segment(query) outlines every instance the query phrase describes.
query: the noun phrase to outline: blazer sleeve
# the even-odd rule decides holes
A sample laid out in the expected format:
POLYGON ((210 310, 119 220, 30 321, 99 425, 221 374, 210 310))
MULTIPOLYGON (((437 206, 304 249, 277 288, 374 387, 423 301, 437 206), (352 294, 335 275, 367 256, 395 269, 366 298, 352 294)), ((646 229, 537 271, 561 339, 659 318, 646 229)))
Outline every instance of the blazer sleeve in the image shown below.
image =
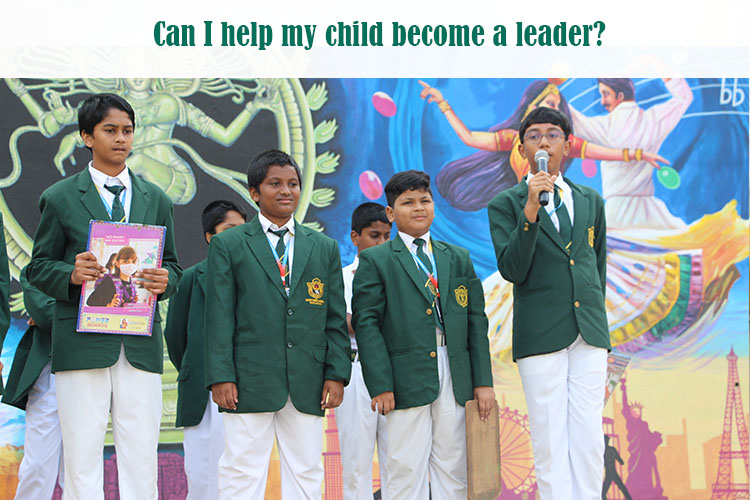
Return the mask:
POLYGON ((179 266, 174 237, 174 208, 172 203, 165 194, 161 193, 165 201, 168 205, 167 210, 167 214, 162 225, 166 226, 164 248, 162 259, 162 268, 167 269, 169 273, 168 283, 164 292, 158 296, 158 300, 163 300, 173 295, 177 290, 183 270, 179 266))
POLYGON ((473 387, 487 386, 492 387, 493 383, 489 341, 488 336, 488 319, 485 312, 485 306, 484 293, 481 281, 477 276, 470 258, 467 252, 466 258, 466 275, 468 279, 468 333, 467 338, 472 374, 473 387))
POLYGON ((601 281, 601 289, 606 298, 606 270, 607 266, 606 223, 606 219, 604 205, 602 198, 596 193, 594 193, 596 201, 596 209, 594 249, 597 259, 597 266, 599 277, 601 281))
POLYGON ((326 355, 326 365, 324 377, 327 380, 337 380, 348 384, 351 372, 351 350, 346 319, 346 303, 344 297, 343 277, 341 267, 340 255, 337 242, 333 241, 330 247, 328 259, 328 274, 331 278, 328 286, 331 287, 327 312, 326 329, 327 348, 326 355))
POLYGON ((167 322, 164 330, 164 334, 168 352, 171 361, 178 371, 181 369, 181 362, 187 347, 188 333, 188 322, 190 310, 189 308, 191 300, 193 288, 195 284, 195 273, 187 272, 181 279, 177 291, 170 300, 168 311, 167 322))
POLYGON ((362 252, 360 256, 359 265, 354 277, 352 307, 353 312, 352 321, 355 332, 360 360, 366 385, 371 396, 394 391, 393 371, 389 354, 381 330, 387 302, 384 283, 374 262, 368 252, 362 252))
POLYGON ((497 260, 497 266, 500 273, 507 281, 516 284, 524 282, 528 274, 533 259, 540 223, 528 221, 522 210, 516 215, 513 209, 513 202, 510 196, 500 196, 489 203, 488 212, 491 236, 497 260))
POLYGON ((47 332, 51 332, 53 321, 53 313, 55 300, 41 292, 30 284, 26 276, 26 267, 20 272, 20 282, 23 292, 25 307, 29 315, 39 327, 41 329, 47 332))
POLYGON ((219 237, 214 237, 209 245, 206 274, 205 305, 205 331, 212 335, 205 335, 205 350, 206 388, 216 383, 229 382, 237 383, 236 368, 234 362, 234 347, 233 338, 235 327, 236 288, 230 251, 223 239, 219 237))
POLYGON ((67 302, 75 302, 81 291, 81 286, 70 283, 70 277, 75 265, 63 261, 67 238, 57 213, 54 201, 46 191, 40 198, 39 205, 41 215, 35 236, 31 260, 27 268, 27 276, 29 283, 45 294, 55 299, 67 302))

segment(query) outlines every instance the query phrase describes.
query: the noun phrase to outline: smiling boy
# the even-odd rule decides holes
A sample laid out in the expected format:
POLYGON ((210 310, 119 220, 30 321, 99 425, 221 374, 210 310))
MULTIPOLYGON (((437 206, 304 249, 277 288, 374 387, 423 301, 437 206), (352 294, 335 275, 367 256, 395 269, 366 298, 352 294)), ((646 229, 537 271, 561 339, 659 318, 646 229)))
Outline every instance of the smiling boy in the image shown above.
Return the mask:
POLYGON ((521 155, 529 160, 531 173, 516 186, 497 195, 488 206, 491 234, 501 275, 514 285, 513 336, 513 357, 518 366, 528 407, 532 444, 541 500, 592 500, 600 498, 604 448, 602 420, 609 334, 604 302, 606 282, 606 225, 602 198, 593 189, 575 184, 559 175, 560 163, 569 151, 570 124, 565 115, 554 109, 536 108, 524 119, 519 130, 521 155), (549 153, 548 172, 538 171, 535 156, 539 150, 549 153), (543 190, 551 193, 549 205, 542 207, 538 197, 543 190))
POLYGON ((58 410, 64 447, 65 499, 103 499, 103 448, 110 412, 116 451, 120 498, 124 500, 157 500, 157 451, 162 405, 161 375, 163 368, 161 319, 157 307, 151 336, 78 333, 76 327, 82 283, 99 279, 107 271, 86 248, 90 220, 137 223, 166 226, 162 268, 142 269, 134 275, 139 284, 162 299, 168 298, 176 289, 182 271, 178 265, 174 241, 172 201, 158 187, 132 174, 125 163, 132 146, 136 115, 127 101, 114 94, 98 94, 85 99, 78 113, 80 135, 93 157, 87 168, 45 190, 39 201, 41 215, 27 272, 28 282, 55 300, 52 334, 52 371, 55 375, 58 410))
POLYGON ((295 160, 283 151, 269 150, 254 156, 248 170, 249 193, 261 212, 249 222, 213 236, 209 247, 206 277, 206 371, 206 385, 211 388, 214 400, 224 412, 225 446, 219 465, 219 498, 260 499, 264 497, 271 451, 276 437, 280 456, 282 498, 320 498, 324 473, 321 462, 324 410, 339 406, 351 369, 349 338, 346 332, 346 310, 338 244, 331 238, 297 223, 293 217, 300 198, 301 173, 295 160))
POLYGON ((429 176, 423 172, 411 170, 395 174, 385 186, 387 218, 396 224, 399 235, 384 244, 362 251, 353 286, 353 322, 365 383, 372 399, 371 408, 386 416, 388 441, 387 488, 391 499, 440 499, 465 500, 467 496, 466 459, 465 402, 473 398, 478 401, 481 418, 487 420, 494 398, 483 290, 467 250, 431 238, 430 228, 435 216, 429 176))

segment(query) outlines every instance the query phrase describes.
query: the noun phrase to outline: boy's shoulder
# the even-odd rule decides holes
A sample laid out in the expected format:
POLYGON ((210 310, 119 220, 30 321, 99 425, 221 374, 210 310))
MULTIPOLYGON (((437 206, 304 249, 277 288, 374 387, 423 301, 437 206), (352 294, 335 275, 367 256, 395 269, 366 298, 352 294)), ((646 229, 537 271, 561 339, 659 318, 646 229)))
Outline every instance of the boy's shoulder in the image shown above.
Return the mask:
POLYGON ((205 259, 188 268, 183 272, 182 280, 187 281, 193 279, 197 275, 205 272, 206 268, 207 260, 205 259))
POLYGON ((60 197, 67 197, 72 190, 79 190, 80 183, 84 175, 90 177, 86 168, 83 170, 64 179, 61 179, 45 189, 40 198, 52 199, 56 199, 60 197))
POLYGON ((172 205, 173 203, 171 198, 157 185, 147 180, 141 176, 130 170, 131 178, 134 188, 138 188, 143 192, 147 193, 149 196, 153 195, 162 204, 172 205))
POLYGON ((444 241, 433 239, 433 247, 440 247, 441 245, 447 250, 452 253, 457 255, 462 258, 470 259, 470 252, 465 248, 458 245, 452 244, 444 241))
POLYGON ((211 241, 219 241, 225 244, 233 244, 244 239, 251 224, 254 219, 252 220, 240 225, 232 227, 212 236, 211 241))
POLYGON ((313 241, 323 243, 329 245, 337 244, 336 240, 330 237, 322 232, 295 221, 295 230, 298 235, 311 239, 313 241))
POLYGON ((524 178, 515 185, 504 190, 495 195, 488 203, 488 207, 500 205, 510 202, 519 197, 525 202, 525 198, 528 188, 524 178))

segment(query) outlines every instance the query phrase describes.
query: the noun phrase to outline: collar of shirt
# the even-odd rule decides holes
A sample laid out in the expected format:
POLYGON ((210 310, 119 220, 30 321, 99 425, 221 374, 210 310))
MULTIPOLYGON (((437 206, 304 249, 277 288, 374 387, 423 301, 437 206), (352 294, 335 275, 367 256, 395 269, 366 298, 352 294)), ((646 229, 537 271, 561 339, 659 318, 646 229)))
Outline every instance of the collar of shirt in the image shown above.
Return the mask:
MULTIPOLYGON (((412 253, 416 253, 418 248, 414 241, 416 238, 403 232, 399 231, 398 234, 406 246, 412 253)), ((424 240, 425 244, 423 250, 428 255, 432 253, 430 249, 431 248, 430 241, 430 231, 419 237, 424 240)))
MULTIPOLYGON (((274 223, 273 223, 259 212, 257 216, 260 223, 264 232, 265 233, 275 237, 275 235, 268 233, 269 228, 274 231, 284 228, 288 229, 287 235, 294 236, 295 230, 295 224, 293 215, 283 226, 278 226, 274 223)), ((286 240, 286 234, 285 237, 286 240)))
POLYGON ((111 177, 93 167, 93 162, 89 162, 88 169, 93 183, 101 190, 110 193, 104 186, 114 186, 119 185, 124 186, 126 191, 130 191, 132 186, 132 182, 130 177, 129 170, 127 166, 115 177, 111 177))

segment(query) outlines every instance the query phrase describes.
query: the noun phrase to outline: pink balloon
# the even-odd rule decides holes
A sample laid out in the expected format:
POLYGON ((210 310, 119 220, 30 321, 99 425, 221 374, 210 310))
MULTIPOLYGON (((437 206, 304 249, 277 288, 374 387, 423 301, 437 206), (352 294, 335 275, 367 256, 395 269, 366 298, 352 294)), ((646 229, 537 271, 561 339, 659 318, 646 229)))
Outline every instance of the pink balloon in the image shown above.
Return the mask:
POLYGON ((383 190, 382 182, 376 173, 370 170, 365 170, 359 177, 359 185, 362 192, 368 200, 375 200, 381 197, 383 190))
POLYGON ((583 159, 581 165, 582 171, 585 176, 589 178, 594 177, 597 173, 597 165, 595 160, 589 159, 583 159))
POLYGON ((373 94, 372 99, 372 103, 377 112, 386 117, 391 117, 395 115, 397 111, 397 107, 394 101, 389 95, 382 91, 378 91, 373 94))

